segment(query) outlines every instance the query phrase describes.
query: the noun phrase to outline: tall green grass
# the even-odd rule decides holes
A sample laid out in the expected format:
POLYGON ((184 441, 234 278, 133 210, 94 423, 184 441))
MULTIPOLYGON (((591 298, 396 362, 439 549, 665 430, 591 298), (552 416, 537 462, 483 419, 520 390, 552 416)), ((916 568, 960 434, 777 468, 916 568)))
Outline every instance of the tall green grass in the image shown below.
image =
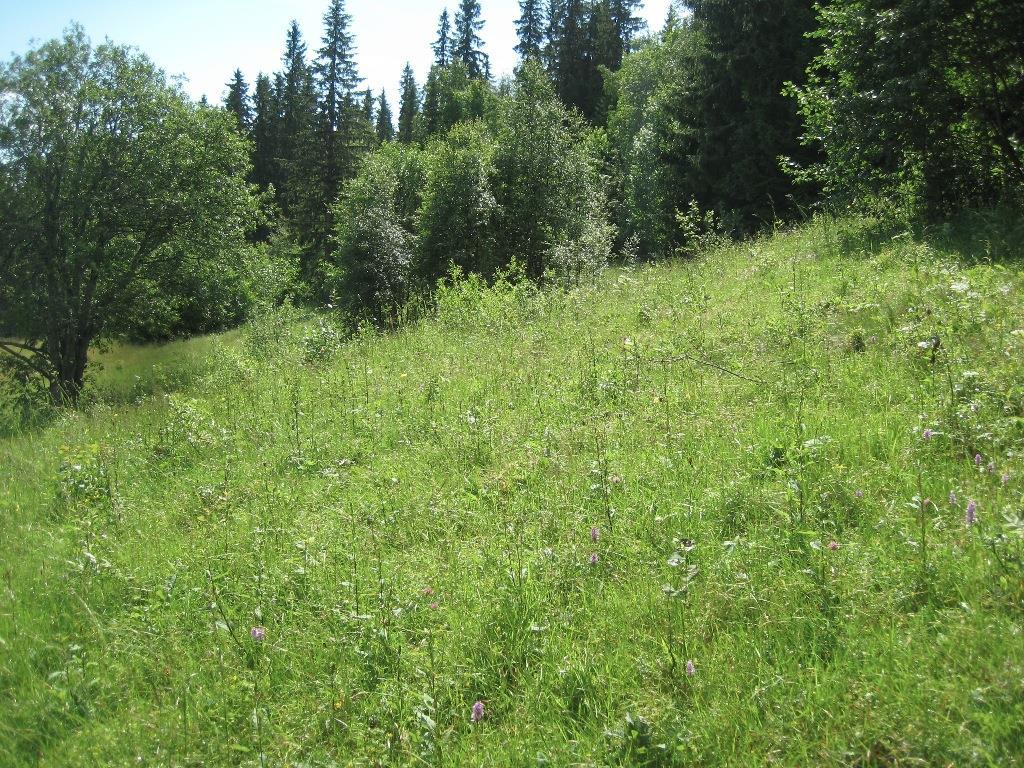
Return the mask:
MULTIPOLYGON (((563 293, 466 281, 442 289, 435 316, 398 333, 347 338, 329 320, 298 322, 289 311, 259 319, 234 342, 210 341, 201 378, 169 394, 103 400, 36 433, 0 443, 0 765, 335 765, 1024 766, 1024 567, 1020 452, 1024 443, 1024 306, 1019 245, 997 226, 998 258, 967 239, 886 231, 867 222, 822 220, 799 230, 723 249, 699 261, 608 272, 598 284, 563 293)), ((130 391, 134 365, 125 360, 109 391, 130 391)))

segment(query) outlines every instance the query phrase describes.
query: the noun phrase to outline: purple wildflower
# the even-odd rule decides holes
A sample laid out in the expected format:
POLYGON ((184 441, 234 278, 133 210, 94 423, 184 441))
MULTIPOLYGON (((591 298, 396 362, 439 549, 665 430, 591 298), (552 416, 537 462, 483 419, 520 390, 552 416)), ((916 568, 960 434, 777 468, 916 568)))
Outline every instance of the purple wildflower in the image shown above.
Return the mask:
POLYGON ((438 603, 434 602, 432 602, 429 606, 430 609, 435 611, 438 610, 438 603))
POLYGON ((864 491, 862 490, 857 490, 855 493, 856 498, 861 499, 864 497, 864 491))
POLYGON ((1008 472, 1004 472, 1001 477, 1001 484, 1005 486, 1009 484, 1010 480, 1010 475, 1008 472))
POLYGON ((589 561, 592 566, 596 566, 599 561, 599 554, 595 552, 590 555, 589 561))
POLYGON ((949 502, 951 506, 957 506, 958 502, 958 498, 955 491, 951 491, 949 495, 949 502))
POLYGON ((983 463, 983 458, 979 452, 974 458, 974 462, 976 466, 980 468, 983 463))
POLYGON ((689 677, 693 677, 696 673, 695 663, 691 660, 687 660, 685 667, 685 674, 689 677))
POLYGON ((593 526, 590 531, 590 535, 592 542, 597 543, 600 537, 600 531, 597 526, 593 526))
POLYGON ((976 502, 972 501, 968 505, 966 511, 965 520, 967 527, 973 526, 976 522, 976 516, 977 506, 976 502))
POLYGON ((250 634, 251 638, 254 642, 261 643, 266 640, 267 630, 263 627, 258 626, 252 628, 250 634))
POLYGON ((840 546, 838 542, 833 540, 828 543, 828 549, 833 552, 839 550, 840 546))
POLYGON ((933 429, 927 428, 923 432, 923 439, 927 441, 927 440, 931 440, 934 435, 933 429))
POLYGON ((471 720, 474 724, 479 722, 485 717, 485 707, 483 701, 477 700, 472 707, 471 720))

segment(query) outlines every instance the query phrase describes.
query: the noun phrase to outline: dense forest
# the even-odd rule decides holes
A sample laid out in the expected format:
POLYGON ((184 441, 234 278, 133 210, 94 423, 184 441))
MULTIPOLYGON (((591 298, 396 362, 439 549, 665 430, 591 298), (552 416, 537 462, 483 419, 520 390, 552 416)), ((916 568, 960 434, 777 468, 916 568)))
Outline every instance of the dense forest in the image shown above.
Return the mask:
POLYGON ((673 7, 661 31, 644 35, 635 0, 522 0, 518 26, 520 63, 513 76, 495 81, 481 36, 485 20, 480 2, 465 0, 439 19, 429 73, 402 72, 400 105, 362 88, 350 15, 343 0, 331 0, 316 44, 294 22, 286 32, 281 69, 248 83, 240 70, 231 79, 223 105, 194 103, 141 53, 109 42, 94 46, 80 27, 2 65, 0 82, 0 358, 12 381, 44 382, 53 402, 76 402, 83 387, 89 348, 108 339, 159 340, 229 328, 263 307, 287 301, 344 311, 352 324, 392 325, 427 303, 438 281, 453 273, 516 275, 550 284, 578 281, 616 260, 658 260, 807 217, 816 210, 868 210, 919 222, 969 206, 1020 205, 1024 181, 1024 5, 1010 0, 824 0, 696 0, 673 7))

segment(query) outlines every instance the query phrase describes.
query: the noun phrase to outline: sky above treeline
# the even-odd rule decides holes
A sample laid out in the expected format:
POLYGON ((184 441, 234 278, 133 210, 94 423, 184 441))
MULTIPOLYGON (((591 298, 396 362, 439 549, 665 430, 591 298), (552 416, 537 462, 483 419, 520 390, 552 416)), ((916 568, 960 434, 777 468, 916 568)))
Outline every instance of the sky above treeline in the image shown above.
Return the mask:
MULTIPOLYGON (((197 99, 204 95, 212 101, 219 101, 234 70, 240 67, 250 85, 261 71, 269 73, 280 69, 287 27, 292 19, 298 20, 311 56, 319 49, 323 15, 329 0, 186 0, 131 3, 120 0, 0 0, 0 59, 29 50, 32 43, 58 37, 72 21, 80 23, 95 43, 108 36, 114 43, 136 45, 170 75, 184 75, 186 91, 197 99)), ((359 67, 366 86, 377 92, 384 88, 394 103, 402 70, 408 60, 421 84, 434 57, 430 47, 434 39, 439 15, 446 6, 454 12, 459 0, 349 0, 347 7, 353 21, 359 67)), ((482 34, 496 77, 511 72, 517 63, 515 21, 519 15, 518 0, 481 0, 485 25, 482 34)), ((661 29, 671 0, 646 0, 641 14, 653 30, 661 29)))

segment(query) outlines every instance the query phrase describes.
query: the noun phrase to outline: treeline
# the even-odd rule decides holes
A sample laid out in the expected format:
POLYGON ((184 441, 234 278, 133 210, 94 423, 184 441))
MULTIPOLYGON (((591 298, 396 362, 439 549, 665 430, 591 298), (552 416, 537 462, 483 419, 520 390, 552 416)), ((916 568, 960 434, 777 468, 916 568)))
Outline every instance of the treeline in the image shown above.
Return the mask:
POLYGON ((387 323, 454 269, 490 277, 511 271, 536 280, 574 280, 616 258, 654 259, 695 252, 712 240, 743 235, 823 209, 861 210, 908 219, 935 218, 969 205, 1020 204, 1024 195, 1024 3, 1001 0, 694 0, 674 6, 660 31, 645 34, 635 0, 520 0, 518 70, 496 83, 481 35, 485 22, 479 1, 465 0, 439 18, 432 66, 420 82, 408 64, 401 75, 399 104, 364 89, 345 1, 330 0, 318 44, 310 46, 294 22, 287 31, 281 69, 249 83, 236 71, 222 107, 193 104, 139 53, 109 44, 93 48, 80 29, 13 60, 0 71, 0 345, 12 376, 46 378, 53 398, 75 400, 82 387, 88 346, 107 337, 159 338, 222 328, 287 297, 316 306, 342 306, 351 318, 387 323))

